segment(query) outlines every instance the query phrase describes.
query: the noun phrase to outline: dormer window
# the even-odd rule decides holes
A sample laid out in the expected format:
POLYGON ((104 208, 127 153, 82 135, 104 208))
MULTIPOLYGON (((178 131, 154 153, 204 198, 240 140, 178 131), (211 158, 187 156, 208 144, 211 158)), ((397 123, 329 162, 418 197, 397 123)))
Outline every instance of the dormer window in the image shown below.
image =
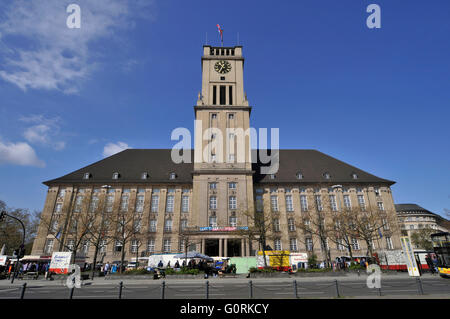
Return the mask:
POLYGON ((299 179, 303 179, 303 174, 301 172, 297 172, 296 176, 298 180, 299 179))
POLYGON ((356 173, 352 173, 352 178, 354 179, 358 179, 358 175, 356 173))
POLYGON ((276 177, 276 175, 274 174, 270 174, 269 177, 271 179, 275 179, 276 177))
POLYGON ((83 178, 83 179, 88 180, 86 179, 90 179, 91 175, 90 173, 84 173, 83 178))
POLYGON ((174 173, 170 173, 169 179, 170 178, 172 180, 176 179, 176 174, 174 173))
POLYGON ((323 177, 326 179, 330 179, 331 177, 330 173, 326 172, 323 174, 323 177))
POLYGON ((141 179, 143 179, 144 180, 149 178, 149 174, 147 172, 143 172, 141 175, 141 179))
POLYGON ((112 179, 116 180, 119 179, 119 174, 120 173, 116 172, 114 173, 113 174, 112 179))

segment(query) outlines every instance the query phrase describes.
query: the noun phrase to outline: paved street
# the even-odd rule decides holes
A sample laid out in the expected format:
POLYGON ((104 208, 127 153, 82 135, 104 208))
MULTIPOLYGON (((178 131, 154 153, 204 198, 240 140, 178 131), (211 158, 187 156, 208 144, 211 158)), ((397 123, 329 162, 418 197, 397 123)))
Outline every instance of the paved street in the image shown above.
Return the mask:
MULTIPOLYGON (((164 299, 205 299, 207 292, 210 299, 244 299, 251 298, 286 299, 295 298, 294 278, 297 282, 297 298, 334 298, 338 296, 343 297, 376 298, 450 298, 450 280, 436 276, 426 275, 421 278, 421 287, 415 278, 411 278, 403 274, 398 275, 383 276, 381 283, 381 297, 379 289, 369 289, 366 285, 366 276, 331 277, 305 278, 300 277, 284 278, 262 278, 252 279, 250 284, 247 278, 209 278, 207 287, 205 279, 165 279, 163 289, 163 280, 106 280, 102 278, 97 278, 93 281, 85 281, 82 287, 74 290, 73 299, 117 299, 119 295, 119 282, 123 281, 122 299, 160 299, 164 291, 164 299)), ((9 281, 1 280, 0 285, 0 299, 19 299, 23 283, 27 283, 24 299, 69 299, 70 291, 61 280, 50 281, 40 280, 16 280, 12 286, 9 281)))

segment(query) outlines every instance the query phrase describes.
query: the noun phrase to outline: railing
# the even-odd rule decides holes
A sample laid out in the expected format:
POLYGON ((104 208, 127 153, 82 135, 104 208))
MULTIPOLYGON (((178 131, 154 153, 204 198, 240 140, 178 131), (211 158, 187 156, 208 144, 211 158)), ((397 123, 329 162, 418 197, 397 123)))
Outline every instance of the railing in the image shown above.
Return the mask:
MULTIPOLYGON (((77 298, 85 299, 103 297, 95 294, 95 290, 102 289, 107 299, 117 298, 176 299, 209 299, 222 298, 245 299, 262 298, 271 299, 276 298, 293 299, 317 297, 334 298, 366 296, 381 297, 392 295, 423 295, 436 293, 442 295, 450 296, 450 284, 445 279, 441 282, 423 280, 419 278, 403 279, 401 283, 390 283, 386 281, 378 288, 369 289, 364 282, 348 282, 335 280, 312 282, 304 282, 300 280, 295 280, 282 282, 276 281, 242 281, 212 280, 212 282, 206 277, 204 282, 183 283, 171 281, 144 283, 137 288, 135 282, 128 285, 122 281, 103 287, 99 285, 91 292, 93 296, 89 296, 89 291, 93 286, 89 281, 82 284, 82 288, 67 288, 65 279, 61 281, 61 285, 53 285, 53 289, 63 291, 59 293, 52 292, 49 298, 65 299, 65 296, 70 299, 77 298)), ((47 297, 40 294, 42 286, 28 286, 25 282, 23 285, 5 289, 0 289, 0 299, 5 296, 1 290, 7 291, 7 299, 16 295, 18 299, 37 298, 47 297)), ((50 286, 45 289, 49 290, 50 286)))

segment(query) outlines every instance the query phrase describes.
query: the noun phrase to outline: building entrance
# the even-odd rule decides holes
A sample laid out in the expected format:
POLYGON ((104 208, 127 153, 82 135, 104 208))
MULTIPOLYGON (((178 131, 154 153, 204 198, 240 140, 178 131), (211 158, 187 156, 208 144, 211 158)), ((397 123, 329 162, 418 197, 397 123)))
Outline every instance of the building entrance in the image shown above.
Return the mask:
POLYGON ((241 239, 228 239, 227 242, 227 256, 230 257, 239 257, 242 255, 241 248, 241 239))
POLYGON ((219 256, 219 239, 205 239, 205 254, 208 256, 215 257, 219 256))

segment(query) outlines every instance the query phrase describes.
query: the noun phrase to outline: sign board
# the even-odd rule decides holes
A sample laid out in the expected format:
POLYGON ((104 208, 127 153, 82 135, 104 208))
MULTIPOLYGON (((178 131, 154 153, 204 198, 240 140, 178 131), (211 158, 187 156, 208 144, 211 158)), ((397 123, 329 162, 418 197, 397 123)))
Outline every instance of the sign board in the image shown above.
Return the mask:
POLYGON ((258 269, 265 266, 264 260, 264 256, 265 254, 267 265, 271 267, 289 267, 290 265, 290 251, 266 251, 263 255, 263 251, 258 251, 257 262, 258 269))
POLYGON ((72 253, 70 252, 53 252, 51 261, 49 269, 50 272, 52 272, 60 274, 66 274, 68 273, 68 269, 71 261, 72 253))
POLYGON ((290 256, 290 261, 291 265, 296 265, 299 263, 304 263, 308 262, 308 254, 306 253, 291 253, 290 256))
POLYGON ((418 266, 415 259, 414 252, 411 245, 409 237, 404 236, 400 238, 401 240, 402 247, 405 254, 405 258, 408 271, 409 275, 414 277, 416 276, 420 276, 418 266))
POLYGON ((6 265, 7 259, 8 256, 4 255, 0 255, 0 266, 4 266, 6 265))
POLYGON ((224 232, 231 231, 244 230, 248 230, 248 227, 246 226, 240 226, 236 227, 199 227, 199 231, 213 231, 224 232))

